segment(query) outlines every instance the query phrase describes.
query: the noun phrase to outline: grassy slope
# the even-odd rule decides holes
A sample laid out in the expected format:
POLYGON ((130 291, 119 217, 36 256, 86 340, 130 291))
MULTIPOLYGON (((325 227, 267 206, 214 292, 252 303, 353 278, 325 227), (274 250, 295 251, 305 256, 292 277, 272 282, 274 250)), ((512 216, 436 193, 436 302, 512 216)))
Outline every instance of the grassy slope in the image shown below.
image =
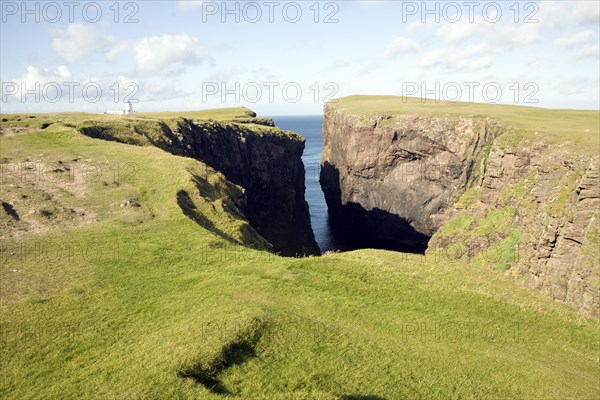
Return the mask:
POLYGON ((345 110, 358 115, 373 115, 411 113, 460 116, 471 116, 496 119, 507 124, 512 128, 509 140, 522 139, 530 141, 543 139, 551 144, 560 144, 572 147, 576 151, 588 154, 597 154, 600 143, 600 111, 548 109, 521 106, 439 101, 409 97, 391 96, 376 96, 356 95, 333 100, 329 104, 337 109, 345 110))
POLYGON ((218 203, 196 198, 197 206, 211 222, 207 230, 185 217, 176 202, 178 190, 197 191, 191 175, 202 176, 207 183, 200 190, 227 196, 231 190, 218 174, 193 160, 173 156, 159 150, 91 139, 56 124, 45 131, 0 138, 2 159, 17 162, 27 157, 48 162, 81 158, 104 165, 131 163, 140 167, 134 179, 107 186, 100 182, 88 183, 83 197, 65 195, 62 201, 90 208, 97 205, 98 223, 75 228, 66 228, 2 241, 0 324, 0 397, 11 399, 34 398, 222 398, 181 374, 214 378, 211 382, 241 398, 321 398, 325 399, 390 398, 597 398, 600 394, 600 322, 583 317, 535 292, 519 288, 493 272, 444 259, 370 250, 301 259, 286 259, 231 243, 215 232, 243 240, 241 222, 233 219, 218 203), (134 195, 150 211, 135 218, 124 215, 115 204, 134 195), (77 251, 37 259, 35 246, 55 249, 68 243, 77 251), (222 373, 209 373, 218 364, 229 366, 222 373), (22 245, 19 259, 16 244, 22 245))
POLYGON ((104 122, 109 121, 119 121, 131 119, 138 119, 149 118, 153 119, 160 118, 179 118, 181 117, 191 119, 211 119, 219 121, 227 121, 236 118, 247 117, 254 113, 247 108, 241 107, 239 108, 230 108, 203 110, 184 112, 159 112, 139 113, 134 116, 127 116, 108 114, 76 113, 58 113, 26 114, 1 114, 3 123, 10 123, 10 125, 37 126, 42 122, 48 121, 49 122, 76 122, 91 119, 104 122))
POLYGON ((0 114, 0 127, 16 127, 42 129, 51 124, 56 123, 71 127, 78 128, 95 125, 112 128, 128 135, 135 125, 144 126, 151 134, 153 129, 159 129, 158 123, 165 123, 170 126, 184 118, 193 121, 216 121, 225 125, 235 124, 244 126, 258 133, 264 133, 300 137, 296 133, 273 127, 252 123, 261 120, 253 118, 254 112, 244 107, 232 108, 216 109, 182 112, 158 112, 138 113, 130 115, 97 114, 87 113, 56 113, 34 114, 0 114))

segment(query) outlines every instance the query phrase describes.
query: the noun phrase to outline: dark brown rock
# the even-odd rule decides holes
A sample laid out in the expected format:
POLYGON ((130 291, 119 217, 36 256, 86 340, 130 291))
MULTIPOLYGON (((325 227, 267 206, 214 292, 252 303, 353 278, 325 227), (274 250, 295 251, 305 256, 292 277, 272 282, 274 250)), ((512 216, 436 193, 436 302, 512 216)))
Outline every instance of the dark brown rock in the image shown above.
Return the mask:
POLYGON ((245 189, 245 201, 241 202, 243 210, 251 226, 272 245, 273 251, 289 256, 319 254, 319 249, 310 225, 310 217, 305 199, 304 168, 301 158, 304 148, 304 139, 299 135, 274 128, 271 119, 256 119, 254 113, 249 112, 247 117, 231 121, 198 120, 194 121, 188 119, 135 121, 130 130, 118 129, 111 125, 87 125, 80 127, 80 132, 91 137, 139 145, 154 145, 173 154, 194 158, 205 163, 221 173, 230 181, 245 189))
POLYGON ((243 187, 247 198, 245 212, 252 227, 268 241, 272 244, 275 251, 287 256, 319 254, 319 249, 310 225, 310 218, 307 204, 304 197, 305 189, 305 171, 301 158, 304 148, 304 139, 299 135, 286 132, 267 134, 235 124, 224 125, 203 121, 184 120, 179 125, 177 132, 178 141, 173 145, 186 155, 202 161, 224 174, 230 181, 243 187))
POLYGON ((361 116, 333 107, 326 107, 321 181, 332 219, 358 235, 363 234, 400 241, 428 241, 427 254, 454 254, 465 261, 498 269, 521 285, 533 288, 586 314, 600 317, 600 181, 597 156, 581 154, 542 142, 532 144, 506 145, 495 139, 511 131, 500 123, 481 118, 420 115, 361 116), (463 225, 447 228, 447 221, 462 221, 463 225))
POLYGON ((424 115, 411 115, 360 117, 342 112, 327 106, 325 111, 321 181, 332 222, 343 226, 359 235, 364 234, 401 243, 426 242, 439 226, 436 217, 452 205, 464 190, 488 144, 496 132, 493 122, 485 121, 475 121, 470 118, 435 117, 424 115))

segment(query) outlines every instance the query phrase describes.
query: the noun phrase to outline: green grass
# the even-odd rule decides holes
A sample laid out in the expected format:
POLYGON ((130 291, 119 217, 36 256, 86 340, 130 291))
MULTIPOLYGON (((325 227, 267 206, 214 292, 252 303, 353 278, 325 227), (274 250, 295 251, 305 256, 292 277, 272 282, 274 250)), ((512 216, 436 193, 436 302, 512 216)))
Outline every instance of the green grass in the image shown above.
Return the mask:
POLYGON ((562 188, 558 196, 554 202, 547 207, 547 214, 554 216, 560 216, 568 213, 573 210, 567 209, 566 205, 568 201, 571 197, 575 195, 576 187, 577 182, 581 176, 582 171, 577 171, 566 177, 563 181, 562 188))
POLYGON ((497 233, 504 233, 509 229, 512 224, 516 211, 514 207, 503 207, 505 208, 491 209, 487 210, 485 217, 481 220, 478 223, 469 233, 469 235, 478 237, 483 235, 487 235, 497 233))
POLYGON ((242 118, 256 116, 250 109, 243 107, 237 108, 227 108, 181 112, 156 112, 140 113, 140 117, 146 117, 154 119, 168 119, 175 118, 198 119, 211 119, 221 121, 231 120, 237 118, 242 118))
MULTIPOLYGON (((503 204, 514 202, 522 206, 531 206, 535 201, 528 196, 528 191, 527 182, 524 180, 520 180, 513 184, 509 184, 504 187, 500 196, 499 197, 503 204)), ((533 179, 528 179, 528 181, 533 181, 533 179)))
POLYGON ((130 144, 147 145, 153 144, 163 148, 180 124, 187 124, 186 120, 204 124, 208 130, 211 126, 212 121, 234 129, 244 129, 258 134, 281 135, 292 136, 300 138, 298 134, 267 125, 271 120, 263 118, 255 118, 256 113, 244 107, 181 112, 154 112, 125 115, 81 113, 12 114, 0 114, 0 129, 23 128, 34 130, 43 130, 54 124, 64 127, 89 130, 85 133, 91 137, 108 138, 130 144))
POLYGON ((470 187, 461 195, 461 196, 456 204, 465 207, 471 206, 473 203, 479 199, 480 191, 479 187, 474 185, 470 187))
MULTIPOLYGON (((60 192, 36 183, 40 190, 50 191, 57 205, 82 208, 97 216, 94 223, 73 227, 53 225, 51 230, 2 239, 0 278, 0 397, 8 399, 154 399, 293 399, 502 398, 555 399, 598 398, 600 394, 600 323, 551 300, 535 291, 519 288, 499 274, 439 255, 421 256, 374 250, 364 250, 297 259, 280 257, 242 244, 260 247, 261 241, 235 211, 231 199, 239 189, 200 162, 168 154, 154 147, 140 147, 88 138, 69 128, 54 125, 43 131, 0 138, 2 163, 32 161, 103 166, 101 179, 85 181, 77 190, 60 192), (188 194, 195 219, 186 217, 177 200, 182 191, 188 194), (114 179, 114 165, 136 167, 114 179), (119 207, 124 199, 138 199, 140 208, 119 207), (221 395, 198 382, 208 382, 221 395)), ((1 199, 31 188, 4 174, 1 199)), ((40 208, 46 200, 38 198, 40 208)))
POLYGON ((401 114, 423 114, 457 116, 470 116, 478 118, 491 118, 499 121, 508 127, 509 132, 498 139, 498 144, 516 150, 523 139, 527 145, 542 140, 547 143, 569 149, 574 149, 584 154, 596 154, 600 145, 600 137, 599 110, 589 110, 548 109, 524 106, 440 101, 410 97, 392 96, 375 96, 357 95, 333 100, 328 104, 336 110, 345 110, 353 114, 369 116, 386 114, 390 115, 401 114))
POLYGON ((462 233, 470 226, 473 221, 470 217, 464 214, 462 214, 444 224, 437 233, 441 237, 450 237, 462 233))
POLYGON ((252 111, 244 107, 238 108, 229 108, 202 110, 185 112, 159 112, 137 113, 133 115, 98 114, 92 113, 44 113, 22 114, 0 114, 0 121, 5 124, 13 126, 25 126, 36 127, 45 122, 55 123, 60 121, 69 123, 82 121, 90 119, 102 122, 129 120, 154 119, 166 119, 181 118, 205 120, 210 119, 218 121, 227 121, 239 118, 248 118, 255 115, 252 111))
POLYGON ((517 228, 511 232, 508 236, 496 243, 492 244, 476 256, 473 258, 473 264, 479 266, 492 266, 501 271, 507 271, 511 266, 519 261, 519 246, 523 238, 523 233, 521 229, 517 228))

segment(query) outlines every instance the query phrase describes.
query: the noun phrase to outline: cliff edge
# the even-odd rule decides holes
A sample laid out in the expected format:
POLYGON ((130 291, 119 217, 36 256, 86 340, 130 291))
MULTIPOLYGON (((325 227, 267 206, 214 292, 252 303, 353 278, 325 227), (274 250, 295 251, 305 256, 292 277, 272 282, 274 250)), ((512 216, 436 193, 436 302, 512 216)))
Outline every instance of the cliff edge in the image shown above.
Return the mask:
POLYGON ((463 259, 477 265, 494 267, 521 285, 538 289, 552 298, 569 304, 584 313, 600 316, 599 290, 600 286, 599 225, 600 186, 598 162, 599 134, 598 113, 593 111, 549 110, 529 107, 439 102, 388 96, 352 96, 334 101, 326 106, 325 111, 321 183, 333 222, 353 231, 357 235, 365 234, 388 240, 414 243, 416 251, 427 247, 426 255, 439 259, 463 259))
POLYGON ((336 225, 378 238, 423 247, 439 227, 438 218, 464 191, 479 161, 501 128, 494 122, 482 119, 429 115, 416 113, 396 114, 389 113, 360 115, 338 108, 338 104, 328 104, 325 109, 321 181, 332 222, 336 225))
POLYGON ((201 112, 179 113, 151 113, 130 117, 92 119, 78 122, 77 129, 87 136, 137 145, 152 145, 174 154, 193 158, 203 162, 223 174, 230 181, 244 189, 243 210, 251 226, 272 245, 272 250, 286 256, 320 254, 310 224, 308 205, 304 199, 305 185, 304 167, 301 158, 304 148, 304 138, 297 134, 277 128, 271 119, 256 118, 256 114, 247 109, 226 110, 205 113, 201 112))

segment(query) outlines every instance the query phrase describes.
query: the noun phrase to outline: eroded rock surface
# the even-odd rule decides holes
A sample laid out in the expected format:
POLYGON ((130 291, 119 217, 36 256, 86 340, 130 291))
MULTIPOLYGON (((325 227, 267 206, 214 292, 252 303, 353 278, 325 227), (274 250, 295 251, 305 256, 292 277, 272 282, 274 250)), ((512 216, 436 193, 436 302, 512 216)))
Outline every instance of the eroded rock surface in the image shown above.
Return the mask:
POLYGON ((600 276, 600 183, 597 158, 577 155, 539 143, 519 150, 506 150, 495 144, 485 165, 481 181, 472 186, 461 201, 444 216, 447 222, 430 242, 430 251, 460 246, 466 251, 453 251, 454 256, 468 252, 466 257, 478 264, 495 266, 522 285, 537 289, 555 300, 567 303, 584 313, 600 317, 600 298, 599 294, 600 276), (494 221, 493 214, 499 210, 506 211, 493 225, 493 229, 481 229, 494 221), (465 221, 460 229, 453 229, 459 219, 465 221))
POLYGON ((276 251, 286 255, 319 254, 319 249, 310 225, 310 217, 305 197, 305 171, 301 158, 304 148, 304 139, 298 134, 261 134, 242 125, 223 126, 212 122, 187 120, 180 123, 176 133, 177 138, 173 145, 183 150, 184 154, 204 162, 222 173, 232 182, 245 188, 246 200, 245 212, 252 227, 270 242, 276 251))
POLYGON ((438 215, 444 212, 464 191, 476 165, 494 136, 498 133, 499 127, 492 121, 469 118, 439 117, 415 114, 388 116, 357 116, 326 106, 323 132, 323 146, 321 182, 332 221, 359 234, 366 234, 383 239, 411 243, 426 242, 439 226, 438 215))
POLYGON ((550 144, 540 135, 532 141, 522 141, 510 126, 487 118, 435 116, 424 114, 403 114, 367 116, 328 106, 325 115, 321 182, 332 219, 358 235, 363 234, 399 241, 421 241, 430 238, 426 254, 441 262, 448 259, 462 259, 476 266, 495 268, 523 286, 537 289, 554 299, 568 304, 583 313, 600 317, 600 187, 598 154, 565 144, 550 144))
POLYGON ((274 128, 272 119, 256 118, 252 115, 230 121, 196 120, 181 118, 170 120, 153 120, 135 121, 126 129, 120 126, 94 124, 80 127, 82 133, 92 137, 140 145, 154 145, 173 154, 194 158, 203 162, 220 172, 230 181, 245 188, 245 204, 243 210, 253 228, 271 244, 274 251, 289 256, 312 254, 320 254, 310 224, 310 217, 307 204, 304 197, 305 189, 304 167, 301 158, 304 147, 304 139, 300 135, 274 128))

